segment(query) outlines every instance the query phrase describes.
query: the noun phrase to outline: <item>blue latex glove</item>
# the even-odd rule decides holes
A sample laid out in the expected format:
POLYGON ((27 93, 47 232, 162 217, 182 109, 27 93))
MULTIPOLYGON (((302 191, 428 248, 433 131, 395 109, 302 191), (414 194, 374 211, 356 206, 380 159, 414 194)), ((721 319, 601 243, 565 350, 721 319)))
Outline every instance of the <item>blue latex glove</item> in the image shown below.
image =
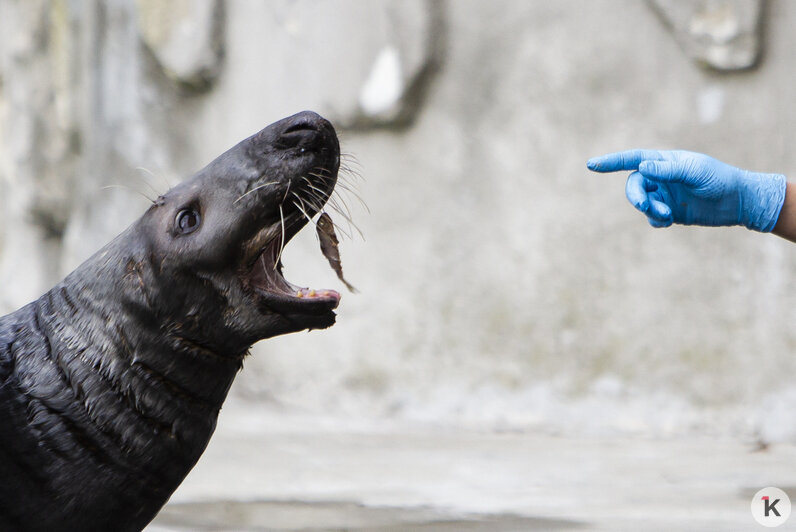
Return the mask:
POLYGON ((598 172, 611 172, 632 169, 626 184, 626 195, 631 204, 646 215, 652 227, 667 227, 674 223, 690 225, 722 226, 743 225, 752 230, 770 232, 775 226, 785 198, 786 179, 783 175, 755 173, 733 167, 704 154, 686 151, 629 150, 624 152, 613 153, 590 159, 587 163, 589 169, 598 172))

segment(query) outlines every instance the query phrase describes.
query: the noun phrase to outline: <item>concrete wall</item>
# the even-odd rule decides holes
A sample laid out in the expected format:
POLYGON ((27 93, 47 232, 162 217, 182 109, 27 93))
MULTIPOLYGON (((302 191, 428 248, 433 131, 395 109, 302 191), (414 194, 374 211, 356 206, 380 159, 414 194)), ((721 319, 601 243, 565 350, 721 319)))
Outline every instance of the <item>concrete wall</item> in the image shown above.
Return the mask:
MULTIPOLYGON (((489 1, 199 1, 193 2, 0 0, 0 307, 8 312, 38 295, 143 212, 147 199, 193 172, 232 144, 280 117, 310 107, 337 123, 354 182, 371 213, 347 196, 357 226, 366 235, 342 241, 345 273, 362 293, 345 295, 334 329, 271 340, 256 347, 232 391, 266 407, 313 414, 407 418, 486 427, 570 432, 717 433, 767 440, 794 439, 796 419, 790 406, 796 397, 796 290, 791 289, 796 253, 792 244, 742 229, 675 228, 653 231, 623 198, 624 176, 588 174, 584 162, 589 156, 630 147, 688 148, 755 170, 796 174, 794 84, 796 4, 782 1, 650 2, 627 0, 489 1)), ((285 253, 286 277, 300 284, 340 288, 310 233, 299 235, 285 253)))

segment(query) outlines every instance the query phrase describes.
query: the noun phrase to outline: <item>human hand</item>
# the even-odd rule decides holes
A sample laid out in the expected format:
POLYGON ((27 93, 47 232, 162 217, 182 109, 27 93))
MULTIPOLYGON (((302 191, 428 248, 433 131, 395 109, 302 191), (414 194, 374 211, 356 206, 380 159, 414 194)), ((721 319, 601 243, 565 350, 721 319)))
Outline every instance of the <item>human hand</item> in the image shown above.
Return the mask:
POLYGON ((592 158, 587 163, 588 169, 598 172, 632 170, 626 185, 626 195, 631 204, 646 215, 652 227, 669 227, 672 223, 714 226, 743 225, 752 230, 770 232, 775 226, 785 198, 786 179, 783 175, 755 173, 733 167, 706 155, 687 151, 628 150, 592 158))

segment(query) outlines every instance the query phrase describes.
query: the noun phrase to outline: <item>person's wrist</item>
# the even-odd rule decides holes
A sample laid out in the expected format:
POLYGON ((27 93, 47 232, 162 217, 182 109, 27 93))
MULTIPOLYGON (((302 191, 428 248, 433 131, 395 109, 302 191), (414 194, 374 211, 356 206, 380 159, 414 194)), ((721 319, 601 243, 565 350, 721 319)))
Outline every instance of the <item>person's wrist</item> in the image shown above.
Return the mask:
POLYGON ((786 179, 783 174, 770 174, 745 171, 741 180, 742 186, 740 213, 740 223, 751 230, 762 232, 771 232, 776 224, 785 199, 786 179))

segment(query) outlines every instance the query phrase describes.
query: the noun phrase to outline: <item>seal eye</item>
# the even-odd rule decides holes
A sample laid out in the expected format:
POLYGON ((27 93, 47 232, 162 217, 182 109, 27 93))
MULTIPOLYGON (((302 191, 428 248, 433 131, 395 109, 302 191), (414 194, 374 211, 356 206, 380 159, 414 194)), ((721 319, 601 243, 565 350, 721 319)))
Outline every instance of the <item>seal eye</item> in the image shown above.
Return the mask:
POLYGON ((201 222, 201 217, 197 211, 190 209, 184 209, 177 214, 176 223, 178 229, 180 233, 185 234, 191 233, 197 229, 201 222))

